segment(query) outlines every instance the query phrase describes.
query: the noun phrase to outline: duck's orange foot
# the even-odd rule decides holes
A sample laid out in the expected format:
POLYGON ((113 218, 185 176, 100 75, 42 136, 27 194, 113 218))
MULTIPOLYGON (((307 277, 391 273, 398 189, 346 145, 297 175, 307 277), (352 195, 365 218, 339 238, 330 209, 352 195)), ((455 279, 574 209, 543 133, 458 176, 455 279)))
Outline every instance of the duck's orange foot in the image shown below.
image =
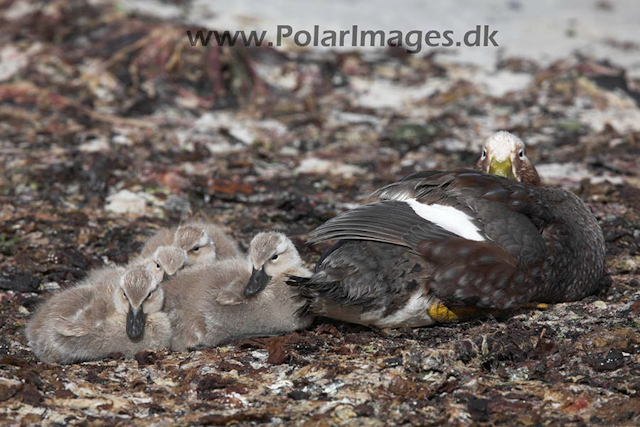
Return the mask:
POLYGON ((549 308, 549 305, 545 303, 541 303, 529 302, 531 303, 526 303, 522 306, 525 308, 530 308, 543 310, 549 308))
POLYGON ((481 309, 473 307, 458 307, 450 308, 441 302, 434 302, 428 310, 428 314, 436 323, 443 323, 460 321, 491 313, 492 310, 481 309))

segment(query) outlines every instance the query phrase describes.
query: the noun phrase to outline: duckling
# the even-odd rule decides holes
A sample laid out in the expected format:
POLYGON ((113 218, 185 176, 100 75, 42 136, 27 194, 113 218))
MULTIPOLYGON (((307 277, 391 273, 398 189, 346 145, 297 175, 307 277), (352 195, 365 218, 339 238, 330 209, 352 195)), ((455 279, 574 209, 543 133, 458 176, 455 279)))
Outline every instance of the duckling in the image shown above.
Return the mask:
POLYGON ((153 272, 142 266, 134 266, 123 272, 121 267, 112 267, 112 274, 100 274, 97 283, 85 282, 56 294, 39 308, 27 325, 26 334, 32 350, 40 360, 49 363, 59 363, 63 364, 100 359, 111 353, 118 352, 130 357, 141 351, 159 349, 169 345, 171 336, 171 327, 167 316, 162 310, 164 295, 153 272))
MULTIPOLYGON (((129 266, 143 265, 153 272, 158 282, 161 282, 169 276, 173 275, 183 267, 187 259, 186 251, 182 249, 172 246, 159 246, 153 253, 146 257, 138 257, 131 262, 129 266)), ((123 266, 107 266, 90 271, 85 280, 86 283, 100 283, 117 273, 122 274, 127 268, 123 266)))
POLYGON ((522 141, 507 132, 498 132, 487 140, 477 165, 483 172, 466 169, 419 172, 378 190, 371 196, 379 200, 338 215, 311 233, 312 242, 341 239, 317 264, 312 277, 290 280, 309 301, 303 311, 351 322, 385 327, 424 326, 443 321, 458 320, 477 313, 476 309, 503 310, 520 306, 530 301, 557 302, 581 299, 596 290, 604 273, 604 241, 602 232, 590 210, 577 196, 560 189, 540 187, 540 178, 531 162, 526 158, 522 141))
POLYGON ((175 246, 186 251, 188 255, 185 265, 190 266, 197 265, 203 263, 209 263, 219 260, 236 257, 241 255, 238 245, 219 227, 215 225, 203 222, 190 222, 180 226, 175 230, 165 228, 161 229, 146 242, 136 260, 146 259, 152 256, 159 247, 164 246, 175 246))
POLYGON ((182 269, 186 263, 188 258, 187 252, 180 248, 173 246, 159 246, 150 257, 143 259, 138 259, 131 264, 134 265, 141 265, 145 266, 154 273, 156 279, 159 283, 165 280, 170 276, 172 276, 182 269))
POLYGON ((212 224, 197 222, 193 222, 179 226, 175 232, 173 245, 184 249, 188 254, 187 264, 192 266, 240 256, 242 255, 236 243, 219 227, 212 224))
POLYGON ((168 228, 161 228, 150 238, 145 243, 138 256, 139 259, 143 259, 151 257, 158 248, 162 246, 169 246, 173 244, 174 237, 175 231, 168 228))
POLYGON ((292 287, 286 285, 287 275, 307 276, 311 273, 302 266, 301 258, 291 240, 281 233, 270 232, 257 234, 251 242, 248 258, 238 257, 184 271, 169 280, 164 286, 166 297, 165 309, 169 315, 174 331, 170 348, 175 351, 185 351, 191 348, 213 347, 230 341, 253 336, 266 336, 284 333, 307 327, 311 322, 311 317, 296 314, 303 304, 292 287), (183 292, 187 286, 190 292, 183 292))

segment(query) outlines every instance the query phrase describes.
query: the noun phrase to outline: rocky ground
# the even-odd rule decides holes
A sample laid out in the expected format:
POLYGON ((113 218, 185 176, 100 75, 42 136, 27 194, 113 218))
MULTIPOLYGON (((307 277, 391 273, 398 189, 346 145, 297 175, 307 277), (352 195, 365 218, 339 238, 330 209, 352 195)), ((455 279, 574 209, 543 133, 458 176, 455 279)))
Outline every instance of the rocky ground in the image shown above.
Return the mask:
MULTIPOLYGON (((377 53, 283 52, 267 49, 191 48, 179 23, 128 13, 108 2, 69 1, 29 2, 0 0, 0 332, 0 425, 129 424, 274 424, 363 425, 414 424, 637 425, 640 421, 640 81, 602 59, 574 55, 546 66, 518 57, 501 58, 493 77, 474 67, 441 62, 439 52, 415 57, 398 48, 377 53), (291 236, 310 266, 327 246, 311 247, 305 243, 307 233, 335 214, 360 202, 375 188, 417 170, 474 164, 483 139, 499 128, 522 136, 546 183, 573 190, 591 206, 607 238, 609 276, 599 294, 581 301, 433 328, 381 331, 319 319, 307 330, 279 337, 243 341, 215 349, 185 354, 147 352, 127 361, 116 355, 105 361, 64 366, 42 364, 30 353, 23 332, 31 312, 56 289, 70 287, 91 269, 109 263, 126 263, 155 229, 195 215, 222 224, 245 248, 256 231, 273 228, 291 236)), ((640 44, 620 43, 614 47, 640 57, 640 44)))

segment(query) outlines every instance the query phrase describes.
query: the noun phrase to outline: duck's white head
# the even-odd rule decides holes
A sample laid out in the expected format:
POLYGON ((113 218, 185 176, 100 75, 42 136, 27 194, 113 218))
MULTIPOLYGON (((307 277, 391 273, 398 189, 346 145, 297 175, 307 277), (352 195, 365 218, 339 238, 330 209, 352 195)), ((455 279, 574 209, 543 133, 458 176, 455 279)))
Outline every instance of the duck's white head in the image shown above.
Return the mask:
POLYGON ((498 131, 486 140, 482 150, 481 156, 476 165, 476 169, 480 170, 483 172, 501 176, 516 180, 532 186, 537 186, 541 184, 540 178, 535 168, 526 155, 526 147, 520 138, 506 131, 498 131))

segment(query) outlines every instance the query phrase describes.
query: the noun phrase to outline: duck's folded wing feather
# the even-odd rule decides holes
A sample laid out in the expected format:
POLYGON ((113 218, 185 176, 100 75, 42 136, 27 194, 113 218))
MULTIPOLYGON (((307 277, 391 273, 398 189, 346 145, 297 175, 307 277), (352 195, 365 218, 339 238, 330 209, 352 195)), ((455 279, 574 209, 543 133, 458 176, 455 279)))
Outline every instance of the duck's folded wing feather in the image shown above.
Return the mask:
POLYGON ((456 169, 450 171, 434 170, 417 172, 404 177, 400 180, 380 188, 373 192, 369 197, 373 199, 388 200, 405 200, 409 198, 417 198, 431 190, 438 191, 438 193, 443 199, 447 196, 441 190, 446 188, 447 185, 454 181, 457 174, 469 172, 476 172, 471 169, 456 169))
POLYGON ((431 291, 450 306, 472 306, 484 308, 505 309, 512 308, 529 301, 535 291, 530 284, 529 276, 520 269, 518 261, 500 246, 490 242, 480 242, 457 238, 450 239, 420 242, 419 252, 435 266, 429 285, 431 291))
POLYGON ((328 221, 310 233, 310 241, 314 243, 335 239, 358 240, 367 240, 393 244, 407 247, 417 250, 417 242, 428 239, 440 239, 457 235, 433 223, 426 220, 415 212, 408 203, 394 200, 387 200, 360 206, 354 209, 347 211, 328 221))
POLYGON ((505 249, 519 261, 521 268, 526 268, 541 261, 546 255, 545 243, 541 233, 557 220, 544 194, 540 190, 506 178, 486 174, 470 169, 457 169, 450 171, 437 171, 419 172, 380 189, 371 196, 385 200, 414 200, 423 205, 440 205, 449 206, 466 215, 472 220, 482 234, 505 249))
POLYGON ((425 204, 439 203, 455 207, 466 212, 477 212, 475 205, 482 202, 489 202, 503 205, 509 210, 525 215, 539 230, 555 221, 555 213, 540 190, 510 179, 484 173, 470 169, 456 169, 449 171, 429 171, 416 173, 408 176, 399 181, 381 188, 373 193, 370 197, 385 200, 405 200, 411 198, 425 204))
MULTIPOLYGON (((506 178, 474 171, 467 171, 456 174, 454 180, 447 185, 447 194, 453 196, 460 202, 468 205, 475 200, 480 200, 500 204, 512 211, 526 216, 537 228, 541 229, 557 220, 553 209, 540 189, 528 186, 519 182, 506 178)), ((424 195, 427 197, 428 190, 424 195)))
POLYGON ((409 297, 422 286, 425 278, 429 276, 429 264, 423 261, 421 256, 407 251, 405 247, 370 241, 341 240, 317 264, 314 273, 311 277, 291 277, 289 284, 296 287, 300 296, 308 301, 306 311, 318 301, 324 301, 339 307, 349 307, 366 312, 393 310, 404 305, 409 297))

